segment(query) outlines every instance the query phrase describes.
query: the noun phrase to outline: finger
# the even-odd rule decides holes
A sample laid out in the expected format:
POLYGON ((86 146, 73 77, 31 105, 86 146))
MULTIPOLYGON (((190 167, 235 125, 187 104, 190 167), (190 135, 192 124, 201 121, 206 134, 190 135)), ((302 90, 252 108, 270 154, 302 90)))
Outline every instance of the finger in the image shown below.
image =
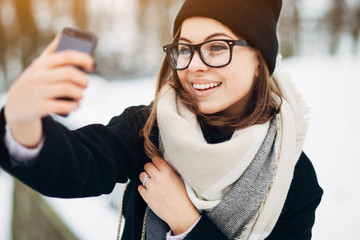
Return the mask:
POLYGON ((149 162, 144 165, 144 169, 149 176, 150 178, 154 178, 159 172, 159 170, 151 163, 149 162))
POLYGON ((60 40, 61 34, 62 33, 58 33, 56 36, 51 42, 45 49, 40 56, 41 57, 43 57, 48 56, 54 53, 57 47, 60 40))
POLYGON ((82 99, 83 97, 84 88, 78 86, 70 82, 63 82, 65 83, 49 85, 46 89, 47 91, 45 97, 54 99, 57 98, 65 97, 73 99, 78 100, 82 99))
POLYGON ((41 116, 45 116, 49 114, 50 113, 63 114, 67 114, 77 109, 79 106, 78 102, 74 101, 58 100, 49 100, 42 103, 41 113, 41 116))
POLYGON ((147 200, 147 193, 146 195, 147 191, 147 190, 144 186, 140 185, 138 186, 138 190, 141 196, 144 200, 146 202, 147 202, 146 198, 147 200))
POLYGON ((44 57, 39 59, 39 64, 43 64, 45 68, 46 67, 53 68, 61 66, 72 65, 78 67, 80 67, 90 72, 94 70, 94 59, 89 54, 78 51, 72 50, 63 50, 65 51, 58 52, 48 56, 46 58, 44 57))
POLYGON ((152 163, 153 163, 155 167, 161 171, 163 169, 167 169, 171 168, 172 169, 170 165, 162 158, 158 156, 154 156, 152 159, 152 163))
POLYGON ((149 177, 147 173, 145 172, 141 172, 139 176, 139 180, 143 183, 146 177, 149 177))
POLYGON ((64 66, 66 67, 62 67, 51 70, 46 73, 46 74, 50 75, 48 77, 44 77, 45 81, 48 81, 55 84, 60 83, 65 81, 69 82, 69 81, 79 86, 79 87, 86 88, 88 85, 88 75, 82 71, 74 67, 70 66, 64 66))

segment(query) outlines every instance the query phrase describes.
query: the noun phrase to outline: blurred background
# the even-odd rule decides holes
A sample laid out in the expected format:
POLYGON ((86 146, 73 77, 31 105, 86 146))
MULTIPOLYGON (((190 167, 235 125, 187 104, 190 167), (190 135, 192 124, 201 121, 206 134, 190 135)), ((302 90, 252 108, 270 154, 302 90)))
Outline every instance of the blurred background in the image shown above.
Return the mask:
MULTIPOLYGON (((360 213, 359 169, 360 169, 358 149, 360 145, 359 109, 360 69, 360 2, 356 0, 284 0, 283 7, 278 30, 284 69, 290 72, 294 82, 311 108, 311 123, 304 149, 312 161, 317 171, 320 184, 325 192, 323 200, 317 211, 317 217, 313 233, 313 240, 332 239, 360 239, 357 232, 360 213)), ((98 67, 90 82, 80 109, 73 113, 67 118, 54 117, 72 129, 91 123, 107 123, 112 116, 120 114, 124 108, 132 105, 149 104, 154 95, 156 75, 164 55, 161 47, 171 41, 172 23, 183 0, 75 0, 70 1, 50 0, 0 0, 0 106, 5 103, 7 90, 26 66, 43 51, 46 46, 63 27, 70 26, 92 31, 97 34, 99 41, 95 56, 98 67)), ((117 186, 112 194, 95 198, 65 200, 43 197, 13 179, 0 169, 0 240, 65 239, 114 239, 116 235, 119 208, 122 192, 122 185, 117 186)))

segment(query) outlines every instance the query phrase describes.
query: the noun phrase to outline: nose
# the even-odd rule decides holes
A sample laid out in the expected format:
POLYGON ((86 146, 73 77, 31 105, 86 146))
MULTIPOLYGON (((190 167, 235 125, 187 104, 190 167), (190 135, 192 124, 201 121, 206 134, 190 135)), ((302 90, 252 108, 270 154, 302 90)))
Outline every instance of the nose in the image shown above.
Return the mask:
POLYGON ((202 60, 199 54, 200 53, 196 51, 194 54, 188 67, 189 71, 196 72, 203 72, 208 70, 209 68, 202 60))

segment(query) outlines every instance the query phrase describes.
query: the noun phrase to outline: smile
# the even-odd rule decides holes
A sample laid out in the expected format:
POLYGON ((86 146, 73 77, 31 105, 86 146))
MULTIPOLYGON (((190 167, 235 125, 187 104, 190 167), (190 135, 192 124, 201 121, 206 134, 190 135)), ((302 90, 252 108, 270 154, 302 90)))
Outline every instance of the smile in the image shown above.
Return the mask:
POLYGON ((220 83, 206 83, 202 84, 192 84, 194 88, 194 89, 199 90, 206 90, 217 87, 218 86, 222 84, 220 83))

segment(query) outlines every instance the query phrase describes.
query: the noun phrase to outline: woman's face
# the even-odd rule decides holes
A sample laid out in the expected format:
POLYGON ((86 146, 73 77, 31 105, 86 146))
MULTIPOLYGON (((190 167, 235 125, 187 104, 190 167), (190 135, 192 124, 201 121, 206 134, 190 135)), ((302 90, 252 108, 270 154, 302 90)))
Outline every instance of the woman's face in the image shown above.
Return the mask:
MULTIPOLYGON (((204 64, 196 51, 187 69, 177 71, 178 76, 184 89, 194 96, 198 103, 199 110, 205 114, 210 114, 219 113, 231 116, 242 114, 249 99, 251 90, 259 64, 257 54, 253 48, 241 46, 233 46, 233 52, 232 59, 229 65, 219 68, 213 68, 204 64), (212 83, 213 87, 209 87, 212 83)), ((214 39, 221 39, 238 40, 239 38, 227 27, 214 19, 201 17, 193 17, 185 20, 182 25, 179 42, 184 43, 195 44, 214 39)))

